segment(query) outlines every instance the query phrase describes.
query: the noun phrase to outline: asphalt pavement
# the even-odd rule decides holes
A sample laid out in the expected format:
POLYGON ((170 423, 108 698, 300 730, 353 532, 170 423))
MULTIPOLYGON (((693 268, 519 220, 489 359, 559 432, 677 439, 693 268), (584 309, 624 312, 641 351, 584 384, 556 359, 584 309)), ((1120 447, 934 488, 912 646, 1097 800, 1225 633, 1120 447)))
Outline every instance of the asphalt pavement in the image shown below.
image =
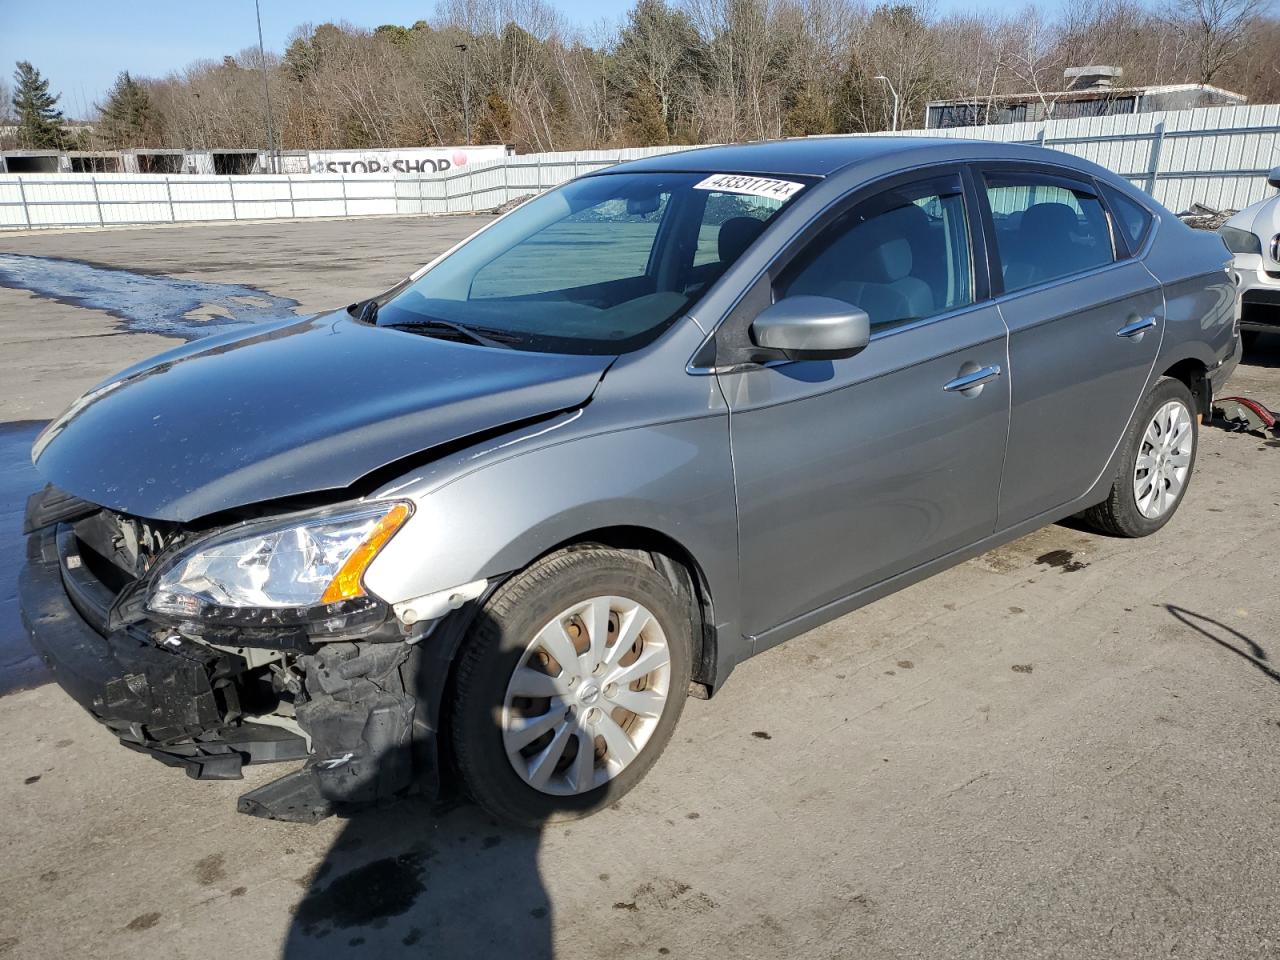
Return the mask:
MULTIPOLYGON (((40 673, 19 638, 11 589, 23 548, 13 529, 31 473, 23 457, 37 428, 100 378, 170 345, 199 325, 251 322, 259 309, 310 313, 382 291, 483 221, 410 218, 0 235, 0 689, 0 851, 0 958, 536 957, 813 958, 1273 958, 1280 955, 1280 643, 1275 581, 1280 545, 1280 442, 1206 428, 1188 498, 1161 534, 1139 542, 1103 537, 1068 524, 1049 527, 816 630, 742 665, 712 701, 690 701, 672 744, 645 781, 613 808, 585 821, 535 832, 499 827, 466 803, 438 810, 416 801, 312 827, 258 821, 235 813, 235 797, 281 772, 251 767, 244 782, 199 782, 121 747, 40 673)), ((1231 388, 1280 407, 1280 337, 1247 356, 1231 388)))

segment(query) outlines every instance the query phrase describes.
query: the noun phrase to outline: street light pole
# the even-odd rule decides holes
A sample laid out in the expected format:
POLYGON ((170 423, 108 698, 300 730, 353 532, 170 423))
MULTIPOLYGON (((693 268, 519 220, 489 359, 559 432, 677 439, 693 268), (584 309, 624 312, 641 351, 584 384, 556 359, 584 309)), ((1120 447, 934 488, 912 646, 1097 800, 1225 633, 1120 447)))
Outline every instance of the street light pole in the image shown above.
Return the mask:
POLYGON ((454 45, 460 52, 462 63, 462 87, 465 137, 466 145, 471 145, 471 134, 469 110, 468 60, 467 56, 468 46, 465 42, 454 45))
POLYGON ((874 79, 885 82, 891 92, 893 99, 893 109, 892 130, 896 132, 898 128, 899 116, 899 96, 892 83, 886 75, 877 75, 874 79))
POLYGON ((273 147, 275 141, 270 97, 269 78, 263 40, 259 0, 255 0, 255 10, 257 21, 261 68, 263 74, 268 143, 268 155, 271 172, 278 173, 278 154, 273 147))

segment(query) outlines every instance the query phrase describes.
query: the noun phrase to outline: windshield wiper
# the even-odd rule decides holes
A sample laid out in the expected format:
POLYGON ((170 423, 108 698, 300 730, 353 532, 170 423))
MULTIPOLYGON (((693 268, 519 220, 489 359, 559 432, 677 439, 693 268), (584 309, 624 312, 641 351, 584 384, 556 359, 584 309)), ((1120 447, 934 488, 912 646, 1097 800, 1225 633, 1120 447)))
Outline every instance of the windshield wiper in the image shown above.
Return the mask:
MULTIPOLYGON (((491 331, 482 332, 478 329, 440 318, 432 317, 422 317, 421 319, 409 320, 383 324, 383 327, 421 333, 428 336, 431 329, 447 330, 460 335, 473 343, 487 347, 509 349, 522 338, 513 335, 501 334, 491 331)), ((376 326, 380 305, 375 297, 362 303, 354 304, 348 311, 361 322, 376 326)))
POLYGON ((424 317, 423 319, 383 324, 384 327, 428 334, 432 330, 447 330, 458 334, 478 345, 496 348, 511 349, 513 344, 520 342, 520 338, 505 334, 497 335, 490 333, 482 333, 477 329, 451 321, 438 318, 424 317))

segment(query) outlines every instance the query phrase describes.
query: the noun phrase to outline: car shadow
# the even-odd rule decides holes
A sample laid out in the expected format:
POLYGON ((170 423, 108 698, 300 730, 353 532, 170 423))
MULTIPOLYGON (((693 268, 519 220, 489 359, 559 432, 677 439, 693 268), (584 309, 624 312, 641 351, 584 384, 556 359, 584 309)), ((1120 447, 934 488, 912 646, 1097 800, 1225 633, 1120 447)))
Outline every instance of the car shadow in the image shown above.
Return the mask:
POLYGON ((1272 680, 1280 683, 1280 672, 1271 662, 1265 649, 1245 634, 1214 619, 1171 604, 1166 604, 1165 608, 1175 619, 1243 659, 1272 680))
POLYGON ((0 566, 0 695, 40 684, 50 679, 47 668, 31 647, 22 624, 17 595, 19 572, 26 549, 23 521, 27 498, 41 487, 41 481, 31 463, 30 452, 32 444, 44 426, 44 421, 0 422, 0 551, 6 559, 0 566))
POLYGON ((539 830, 500 826, 471 803, 446 810, 412 797, 387 808, 364 811, 350 818, 328 854, 315 870, 309 890, 297 908, 282 952, 286 960, 321 957, 421 956, 447 958, 521 957, 536 960, 552 957, 551 932, 552 908, 538 871, 539 830))
MULTIPOLYGON (((548 960, 553 956, 552 935, 553 908, 539 872, 540 824, 523 828, 502 823, 463 796, 450 760, 447 710, 436 717, 423 705, 447 700, 446 683, 454 656, 451 630, 438 630, 413 649, 419 659, 401 675, 416 685, 414 737, 378 759, 375 783, 413 766, 418 772, 440 766, 440 798, 412 795, 381 806, 354 809, 326 856, 310 875, 307 892, 296 908, 282 954, 285 960, 412 955, 445 958, 548 960), (434 743, 422 732, 442 728, 434 743)), ((503 750, 499 710, 493 710, 491 732, 496 750, 503 750)), ((546 813, 554 818, 573 809, 575 801, 567 797, 546 813)), ((595 885, 600 872, 586 863, 581 879, 595 885)), ((487 614, 483 606, 466 625, 477 631, 487 614)), ((521 651, 500 653, 513 667, 521 651)))

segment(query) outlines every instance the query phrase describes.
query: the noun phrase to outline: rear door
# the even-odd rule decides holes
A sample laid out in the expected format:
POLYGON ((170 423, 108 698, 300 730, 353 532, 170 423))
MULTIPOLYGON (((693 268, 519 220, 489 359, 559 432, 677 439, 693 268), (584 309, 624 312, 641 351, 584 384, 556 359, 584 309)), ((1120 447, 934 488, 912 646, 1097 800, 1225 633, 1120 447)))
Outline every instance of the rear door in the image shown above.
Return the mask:
POLYGON ((771 630, 993 532, 1008 416, 1005 327, 986 293, 986 263, 972 195, 957 169, 907 179, 858 197, 780 270, 764 303, 796 295, 833 296, 866 310, 872 322, 872 339, 865 351, 846 359, 750 366, 718 375, 730 410, 730 427, 740 523, 740 564, 745 630, 764 648, 771 630))
POLYGON ((1149 378, 1163 332, 1163 293, 1154 278, 1129 252, 1111 221, 1093 180, 1055 167, 989 167, 981 170, 993 258, 992 283, 1004 287, 997 303, 1009 329, 1010 433, 998 513, 998 527, 1002 529, 1054 509, 1084 495, 1099 478, 1124 431, 1149 378))

